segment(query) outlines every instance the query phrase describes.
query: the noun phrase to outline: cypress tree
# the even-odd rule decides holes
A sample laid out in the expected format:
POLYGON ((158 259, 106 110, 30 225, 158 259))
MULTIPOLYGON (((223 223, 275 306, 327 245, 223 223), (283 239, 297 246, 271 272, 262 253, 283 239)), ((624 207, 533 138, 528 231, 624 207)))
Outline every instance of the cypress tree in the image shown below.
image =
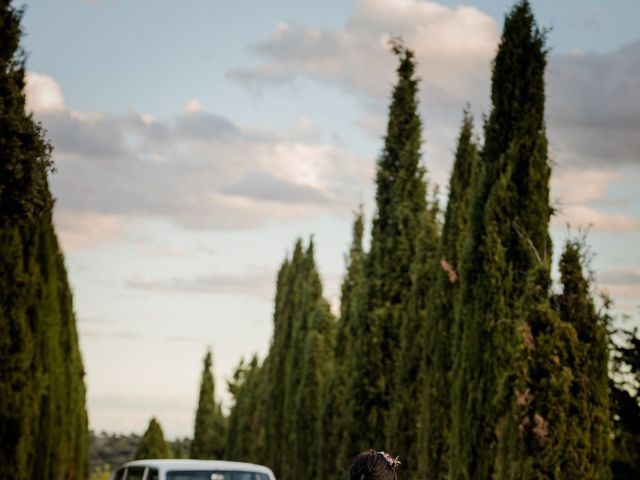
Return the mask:
POLYGON ((240 364, 229 385, 236 401, 231 411, 228 445, 234 457, 268 464, 282 480, 315 476, 320 446, 322 407, 327 382, 332 374, 336 325, 328 303, 323 297, 320 278, 315 265, 313 242, 304 250, 301 240, 297 240, 292 257, 285 259, 278 275, 274 314, 274 332, 269 352, 262 366, 254 359, 249 367, 240 364))
POLYGON ((336 324, 328 303, 323 297, 321 282, 315 266, 313 243, 311 242, 306 253, 306 259, 308 272, 307 281, 308 295, 310 296, 309 310, 303 314, 308 316, 308 330, 303 340, 299 346, 303 348, 302 362, 298 366, 294 364, 292 368, 301 370, 300 383, 292 387, 296 389, 293 417, 295 419, 293 437, 294 466, 292 479, 303 478, 318 478, 319 460, 320 445, 324 432, 320 431, 323 405, 323 397, 327 383, 333 372, 333 353, 335 342, 336 324))
POLYGON ((163 432, 159 422, 154 416, 150 421, 147 429, 141 439, 136 452, 134 459, 163 459, 170 458, 170 450, 168 445, 164 438, 163 432))
MULTIPOLYGON (((517 401, 517 386, 526 374, 527 364, 517 371, 514 359, 529 347, 530 337, 542 332, 553 321, 548 298, 551 242, 547 231, 552 210, 548 201, 550 171, 544 125, 544 71, 546 63, 545 38, 537 27, 528 0, 518 1, 507 16, 498 52, 493 64, 492 87, 492 110, 485 126, 485 139, 478 178, 475 182, 468 231, 461 264, 461 290, 456 316, 455 334, 462 337, 452 343, 460 349, 454 352, 452 405, 451 478, 489 478, 493 475, 497 449, 496 426, 517 401)), ((516 434, 511 431, 502 434, 501 459, 510 451, 513 456, 516 448, 505 447, 516 434)), ((497 477, 505 473, 499 467, 497 477)))
MULTIPOLYGON (((417 97, 418 81, 415 77, 414 53, 395 41, 392 47, 399 59, 398 80, 393 91, 383 152, 378 161, 376 179, 376 195, 377 211, 373 221, 371 247, 366 264, 368 292, 364 308, 366 324, 361 331, 362 341, 354 344, 356 360, 347 398, 353 408, 352 428, 357 439, 357 450, 374 447, 394 437, 395 432, 391 432, 389 419, 393 380, 396 373, 404 309, 413 284, 410 273, 416 253, 426 207, 426 188, 423 168, 420 164, 421 122, 417 112, 417 97)), ((406 452, 398 451, 401 456, 406 452)))
POLYGON ((265 430, 266 462, 279 477, 285 463, 284 451, 281 446, 287 437, 285 408, 286 390, 288 370, 292 345, 293 311, 293 299, 296 294, 294 290, 297 286, 293 276, 303 258, 302 242, 297 240, 291 260, 285 259, 278 273, 274 312, 274 331, 268 355, 265 361, 265 371, 267 390, 266 410, 268 414, 265 418, 265 430))
POLYGON ((388 429, 387 450, 403 455, 403 476, 409 479, 416 479, 418 474, 418 437, 420 425, 420 412, 421 398, 424 394, 424 348, 427 335, 432 335, 427 329, 426 321, 429 315, 428 302, 433 294, 433 276, 440 235, 438 222, 439 206, 435 199, 437 195, 436 189, 434 200, 424 212, 421 219, 421 229, 418 234, 415 256, 412 261, 411 268, 407 273, 411 279, 411 290, 403 302, 402 319, 400 334, 399 353, 395 360, 395 373, 392 383, 392 404, 390 410, 390 420, 388 429))
POLYGON ((21 11, 12 7, 10 1, 2 0, 0 5, 0 356, 3 360, 0 372, 0 477, 21 479, 40 478, 63 479, 87 478, 88 474, 87 444, 88 440, 83 366, 79 348, 71 295, 63 259, 52 224, 51 211, 53 201, 48 189, 47 175, 51 167, 51 145, 46 141, 42 129, 25 110, 25 56, 19 47, 21 11))
POLYGON ((194 434, 190 454, 191 458, 202 459, 220 459, 224 457, 224 449, 226 441, 225 423, 225 419, 222 413, 220 404, 215 399, 215 387, 212 369, 212 355, 210 349, 205 356, 200 388, 198 407, 195 415, 194 434))
MULTIPOLYGON (((291 343, 287 353, 284 392, 284 442, 289 446, 286 450, 280 445, 282 462, 278 477, 286 480, 295 478, 298 457, 297 448, 298 421, 297 398, 298 392, 303 379, 303 371, 302 367, 304 359, 306 338, 309 330, 309 309, 312 296, 310 294, 306 281, 311 272, 308 268, 307 256, 300 240, 292 259, 289 282, 291 286, 288 301, 291 314, 291 343)), ((303 448, 310 449, 311 445, 306 444, 303 448)), ((312 454, 308 457, 313 458, 312 454)))
POLYGON ((570 386, 571 394, 569 407, 568 430, 571 442, 565 442, 561 447, 570 451, 563 465, 563 472, 567 478, 609 478, 611 473, 609 467, 609 432, 608 335, 606 321, 597 311, 590 290, 590 279, 584 275, 585 254, 583 244, 578 241, 567 241, 560 262, 559 268, 561 276, 562 293, 556 297, 556 308, 559 313, 561 321, 575 329, 575 347, 563 363, 571 369, 572 379, 570 386))
POLYGON ((248 461, 247 457, 244 453, 241 444, 243 437, 241 423, 246 420, 245 413, 240 406, 240 401, 243 396, 245 385, 245 380, 247 369, 244 362, 244 358, 242 358, 235 369, 231 379, 227 381, 228 390, 233 398, 233 403, 230 410, 228 419, 227 438, 226 449, 227 457, 232 460, 241 460, 248 461))
POLYGON ((0 164, 0 205, 4 224, 15 223, 24 223, 38 219, 43 212, 50 211, 53 203, 48 187, 47 174, 52 167, 51 156, 51 147, 44 137, 42 129, 25 110, 25 55, 20 46, 22 32, 20 24, 23 11, 11 6, 11 0, 0 0, 0 121, 2 162, 0 164))
POLYGON ((365 298, 366 286, 364 274, 365 258, 363 247, 364 219, 361 210, 356 216, 353 226, 353 239, 349 253, 346 257, 346 273, 341 286, 340 318, 338 322, 334 352, 334 372, 327 385, 321 423, 320 450, 318 457, 318 478, 336 478, 340 476, 353 457, 350 453, 357 448, 354 445, 351 407, 346 403, 346 391, 351 375, 353 363, 353 344, 358 341, 360 334, 358 328, 365 298))
POLYGON ((312 241, 298 262, 292 260, 293 304, 293 316, 292 342, 286 377, 285 408, 287 419, 285 426, 290 448, 283 444, 283 457, 288 453, 288 459, 282 467, 281 477, 285 480, 307 477, 316 478, 316 460, 319 449, 320 434, 319 430, 323 395, 326 383, 333 369, 332 353, 335 340, 335 322, 327 301, 322 297, 322 286, 316 267, 314 257, 314 246, 312 241))
POLYGON ((229 389, 234 398, 235 402, 230 411, 227 444, 227 455, 230 460, 246 461, 257 463, 265 463, 264 457, 265 443, 265 420, 264 401, 266 397, 264 387, 264 366, 260 365, 255 355, 247 366, 242 360, 234 372, 233 380, 229 382, 229 389))
POLYGON ((421 375, 423 386, 420 408, 420 427, 418 439, 419 478, 444 479, 448 473, 449 438, 451 418, 450 407, 450 384, 453 329, 455 318, 454 309, 460 286, 459 265, 469 214, 470 193, 473 173, 477 158, 477 150, 473 140, 473 119, 465 109, 450 180, 448 201, 438 254, 438 265, 434 266, 433 291, 428 302, 425 332, 423 336, 425 361, 421 375))
MULTIPOLYGON (((58 276, 57 280, 60 311, 62 322, 60 344, 64 360, 63 364, 62 387, 63 393, 61 397, 63 417, 68 422, 66 426, 62 452, 63 458, 63 478, 72 479, 83 479, 88 475, 88 447, 89 443, 88 426, 88 419, 86 407, 86 388, 84 382, 85 373, 80 350, 71 290, 67 280, 67 274, 62 253, 57 247, 56 261, 58 276)), ((51 233, 55 241, 55 233, 51 229, 51 233)))
POLYGON ((177 459, 181 459, 184 458, 184 452, 183 441, 179 439, 174 442, 173 451, 173 458, 177 459))

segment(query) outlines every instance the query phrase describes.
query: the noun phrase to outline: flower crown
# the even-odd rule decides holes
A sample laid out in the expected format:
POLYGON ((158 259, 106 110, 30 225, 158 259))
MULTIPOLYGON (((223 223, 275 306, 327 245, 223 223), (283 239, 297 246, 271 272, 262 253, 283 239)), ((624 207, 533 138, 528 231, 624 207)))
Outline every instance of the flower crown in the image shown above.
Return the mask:
POLYGON ((391 469, 395 471, 397 468, 401 463, 398 458, 400 457, 393 457, 387 453, 383 451, 380 451, 375 453, 382 456, 387 463, 391 469))

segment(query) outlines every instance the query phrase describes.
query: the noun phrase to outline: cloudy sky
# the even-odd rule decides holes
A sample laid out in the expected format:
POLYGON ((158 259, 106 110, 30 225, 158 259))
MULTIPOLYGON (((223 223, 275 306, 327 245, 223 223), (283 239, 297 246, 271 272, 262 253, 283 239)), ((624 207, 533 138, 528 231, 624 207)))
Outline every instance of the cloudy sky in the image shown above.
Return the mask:
MULTIPOLYGON (((49 132, 57 168, 50 182, 57 199, 55 217, 72 284, 87 375, 90 427, 111 432, 141 432, 152 415, 158 415, 169 437, 191 435, 202 358, 208 345, 214 349, 218 393, 225 402, 225 381, 241 357, 266 352, 269 344, 275 271, 297 237, 313 237, 327 296, 335 306, 355 208, 362 203, 370 221, 373 210, 373 173, 384 130, 395 61, 385 45, 390 35, 401 35, 416 52, 421 80, 421 112, 425 128, 424 160, 431 185, 441 185, 443 201, 462 109, 468 100, 479 125, 488 108, 490 67, 508 0, 327 0, 323 1, 175 0, 27 0, 24 45, 29 54, 28 105, 49 132)), ((540 25, 549 28, 550 61, 547 76, 548 133, 554 168, 552 195, 557 211, 552 232, 557 250, 569 231, 587 227, 599 286, 614 297, 617 312, 638 325, 640 298, 640 62, 640 4, 635 0, 532 0, 540 25)))

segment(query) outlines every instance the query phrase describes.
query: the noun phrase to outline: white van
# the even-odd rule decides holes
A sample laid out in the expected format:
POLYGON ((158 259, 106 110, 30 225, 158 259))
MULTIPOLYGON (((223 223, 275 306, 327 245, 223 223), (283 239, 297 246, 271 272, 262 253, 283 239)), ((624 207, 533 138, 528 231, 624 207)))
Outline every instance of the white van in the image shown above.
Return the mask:
POLYGON ((169 460, 152 459, 132 461, 118 468, 109 480, 275 480, 273 473, 268 467, 249 463, 202 460, 169 460))

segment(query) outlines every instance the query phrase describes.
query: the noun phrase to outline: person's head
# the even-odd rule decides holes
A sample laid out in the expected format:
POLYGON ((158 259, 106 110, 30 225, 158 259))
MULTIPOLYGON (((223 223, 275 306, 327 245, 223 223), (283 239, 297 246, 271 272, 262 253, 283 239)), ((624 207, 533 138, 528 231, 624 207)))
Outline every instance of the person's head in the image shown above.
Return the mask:
POLYGON ((393 458, 388 454, 384 452, 376 452, 372 450, 368 450, 357 455, 354 459, 350 468, 349 477, 350 480, 397 480, 396 469, 400 463, 397 458, 393 458))

